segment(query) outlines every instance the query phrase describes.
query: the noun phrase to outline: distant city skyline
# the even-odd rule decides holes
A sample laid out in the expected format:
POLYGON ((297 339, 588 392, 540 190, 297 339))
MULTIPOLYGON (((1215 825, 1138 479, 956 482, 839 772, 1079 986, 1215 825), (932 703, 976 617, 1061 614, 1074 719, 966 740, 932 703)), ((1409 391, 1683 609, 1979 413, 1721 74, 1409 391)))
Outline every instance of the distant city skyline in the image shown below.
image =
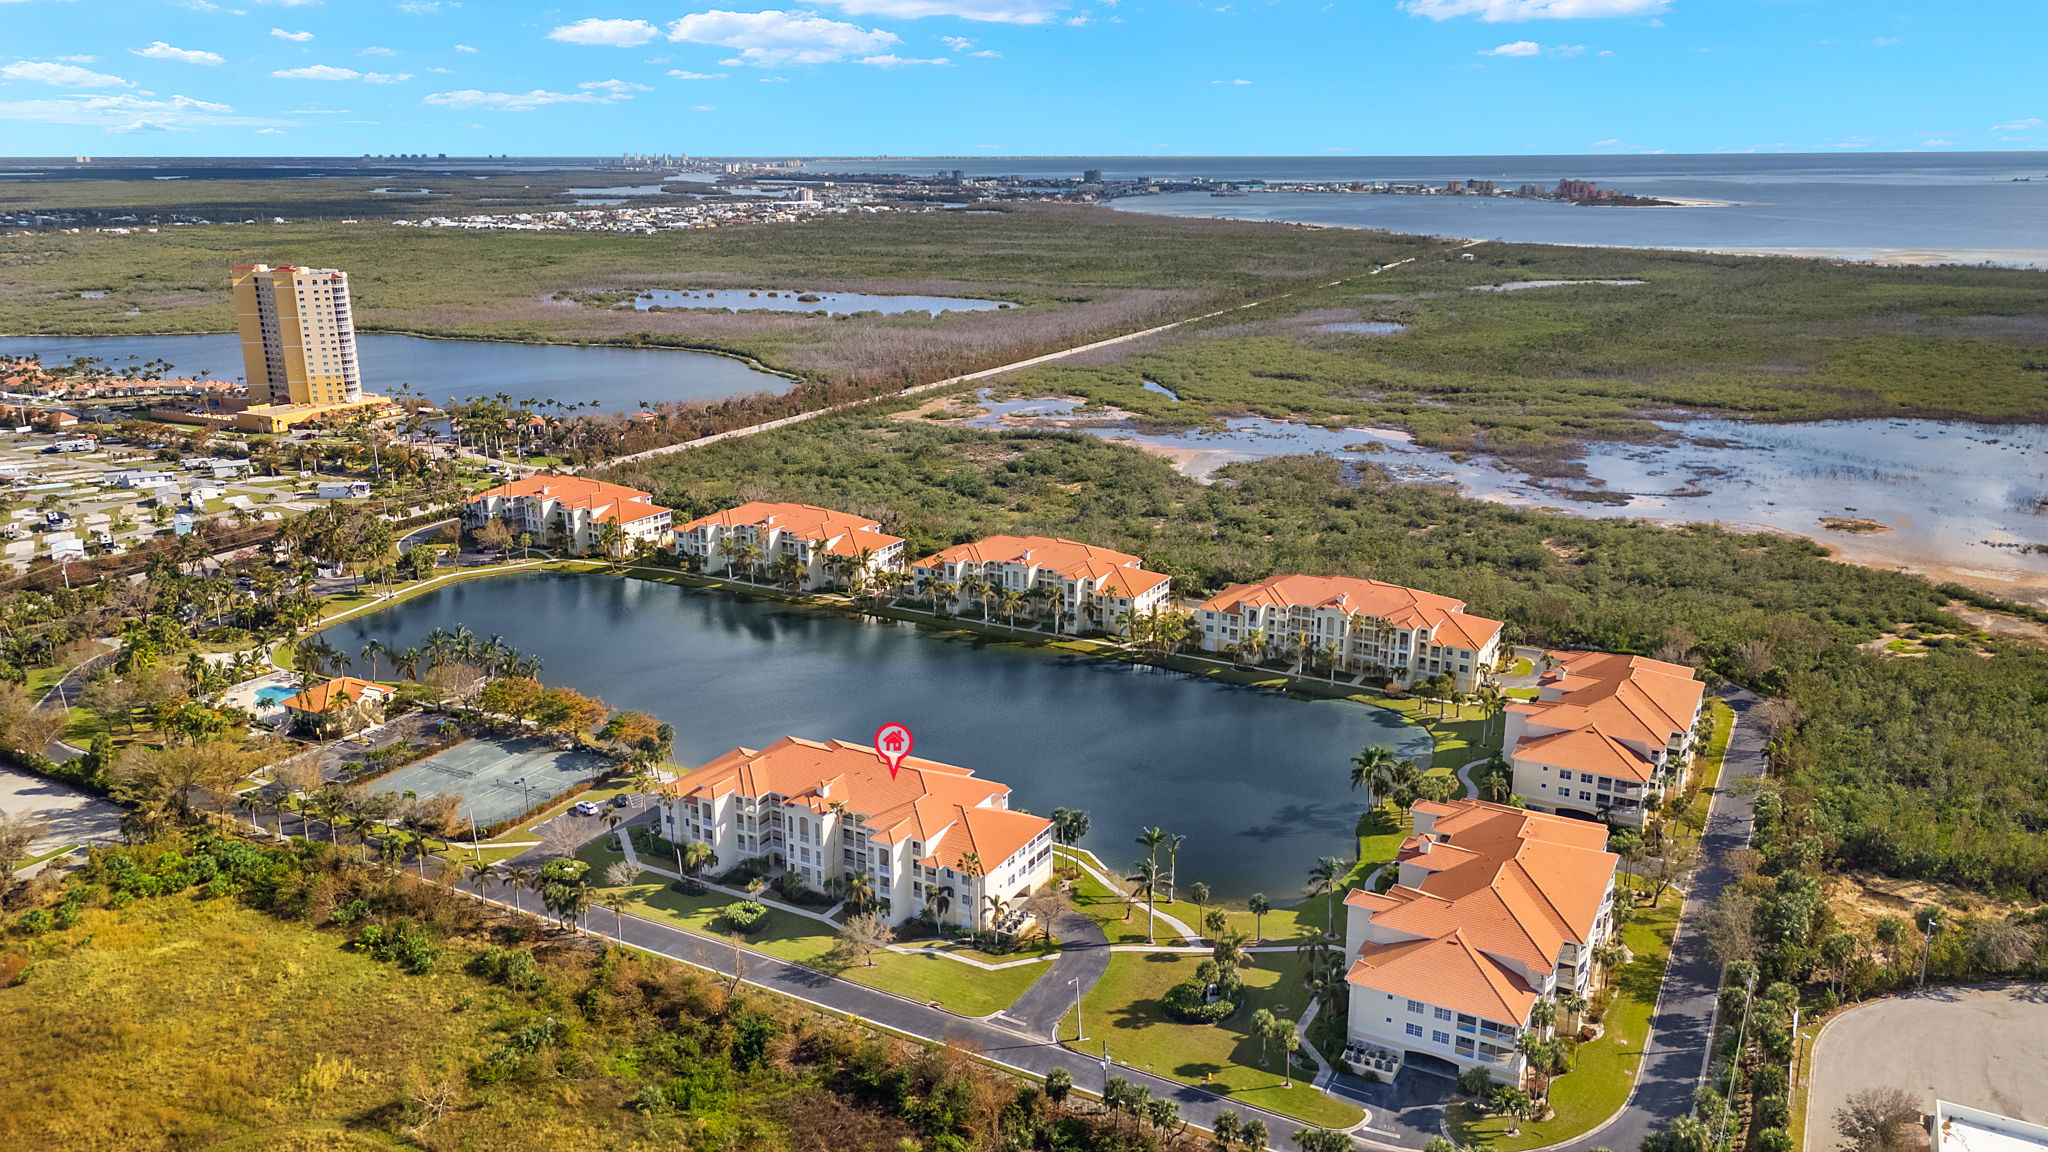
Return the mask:
POLYGON ((1279 0, 1255 5, 1099 0, 823 0, 807 5, 710 0, 684 5, 557 6, 513 0, 0 0, 9 33, 0 52, 0 155, 225 155, 481 154, 590 155, 648 151, 754 155, 1453 155, 2036 150, 2048 147, 2048 92, 2023 62, 2000 65, 1996 48, 2042 41, 2048 10, 2026 0, 1975 3, 1716 0, 1279 0))

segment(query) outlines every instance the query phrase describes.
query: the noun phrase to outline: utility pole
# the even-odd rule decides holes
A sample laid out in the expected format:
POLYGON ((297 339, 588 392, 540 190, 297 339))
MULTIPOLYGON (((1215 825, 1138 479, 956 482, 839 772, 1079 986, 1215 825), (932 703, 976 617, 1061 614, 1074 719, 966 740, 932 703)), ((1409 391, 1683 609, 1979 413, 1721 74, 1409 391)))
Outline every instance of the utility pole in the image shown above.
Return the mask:
POLYGON ((1075 989, 1075 1010, 1077 1025, 1076 1041, 1078 1042, 1085 1037, 1085 1031, 1082 1020, 1081 992, 1078 977, 1069 980, 1075 989))

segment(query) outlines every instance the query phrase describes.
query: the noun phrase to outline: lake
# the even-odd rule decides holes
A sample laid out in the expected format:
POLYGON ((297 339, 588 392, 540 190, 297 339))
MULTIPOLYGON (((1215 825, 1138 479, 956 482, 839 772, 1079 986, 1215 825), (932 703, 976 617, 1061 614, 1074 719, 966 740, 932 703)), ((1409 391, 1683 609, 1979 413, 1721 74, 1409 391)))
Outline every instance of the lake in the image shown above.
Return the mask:
POLYGON ((530 573, 460 583, 325 631, 323 638, 351 653, 373 636, 400 647, 417 646, 429 629, 462 624, 543 659, 542 679, 604 697, 613 707, 649 710, 676 727, 675 762, 696 766, 737 745, 758 748, 786 734, 866 742, 883 723, 902 722, 915 732, 917 755, 972 768, 979 776, 1013 786, 1013 805, 1044 815, 1061 806, 1089 811, 1093 827, 1085 843, 1113 867, 1128 868, 1140 857, 1134 838, 1148 825, 1183 834, 1180 881, 1202 880, 1232 899, 1263 890, 1278 903, 1292 900, 1316 857, 1353 854, 1360 800, 1348 787, 1348 760, 1366 744, 1396 744, 1405 757, 1428 757, 1431 739, 1391 710, 1345 701, 1308 701, 1174 672, 942 633, 914 625, 849 617, 731 593, 598 575, 530 573))
MULTIPOLYGON (((356 336, 366 391, 390 395, 404 382, 438 402, 503 392, 516 398, 551 398, 567 403, 594 402, 602 412, 632 411, 640 402, 709 401, 754 392, 785 392, 792 382, 730 357, 683 350, 439 340, 400 335, 368 333, 356 336)), ((161 358, 173 364, 172 377, 204 372, 218 379, 242 380, 240 343, 236 335, 212 335, 79 337, 0 337, 0 355, 40 354, 47 363, 60 363, 77 356, 98 356, 118 366, 161 358)))
POLYGON ((1856 563, 1906 569, 2048 607, 2048 428, 1911 420, 1855 420, 1776 424, 1711 419, 1658 423, 1669 439, 1654 444, 1590 441, 1583 445, 1584 479, 1543 483, 1483 455, 1460 459, 1416 445, 1408 432, 1384 428, 1324 428, 1262 418, 1230 418, 1219 431, 1140 433, 1123 411, 1077 412, 1073 400, 1046 398, 994 401, 982 393, 983 413, 965 422, 983 429, 1055 428, 1120 441, 1170 458, 1183 474, 1206 481, 1227 464, 1287 455, 1324 454, 1352 464, 1371 463, 1400 481, 1456 484, 1470 496, 1508 504, 1557 508, 1575 515, 1721 523, 1749 530, 1766 529, 1817 539, 1856 563), (1879 531, 1831 529, 1823 521, 1874 521, 1879 531))
POLYGON ((704 290, 652 290, 641 294, 632 303, 639 310, 654 308, 757 310, 809 313, 822 311, 836 316, 868 312, 891 314, 914 312, 937 314, 949 311, 983 311, 1009 309, 1015 305, 998 301, 915 295, 895 295, 852 292, 800 292, 788 290, 712 289, 704 290))

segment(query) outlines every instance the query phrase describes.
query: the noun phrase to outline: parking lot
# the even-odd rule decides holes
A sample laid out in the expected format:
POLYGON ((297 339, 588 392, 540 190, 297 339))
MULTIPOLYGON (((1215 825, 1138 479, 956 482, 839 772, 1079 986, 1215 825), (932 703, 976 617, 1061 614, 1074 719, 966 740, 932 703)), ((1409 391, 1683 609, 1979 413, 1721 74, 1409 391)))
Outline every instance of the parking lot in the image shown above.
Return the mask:
POLYGON ((119 838, 121 809, 109 802, 51 780, 0 766, 0 814, 31 813, 50 827, 48 833, 33 844, 28 852, 31 859, 62 847, 116 842, 119 838))
POLYGON ((1809 1152, 1835 1152, 1846 1145, 1834 1129, 1834 1114, 1852 1093, 1875 1088, 1901 1087, 1918 1096, 1923 1113, 1931 1113, 1938 1099, 2038 1123, 2048 1122, 2048 990, 2039 984, 1993 988, 1932 990, 1853 1007, 1825 1025, 1812 1057, 1804 1148, 1809 1152))
POLYGON ((481 827, 518 816, 533 806, 611 768, 608 759, 583 749, 561 750, 538 740, 470 740, 375 780, 365 787, 377 793, 456 794, 463 796, 463 813, 481 827))

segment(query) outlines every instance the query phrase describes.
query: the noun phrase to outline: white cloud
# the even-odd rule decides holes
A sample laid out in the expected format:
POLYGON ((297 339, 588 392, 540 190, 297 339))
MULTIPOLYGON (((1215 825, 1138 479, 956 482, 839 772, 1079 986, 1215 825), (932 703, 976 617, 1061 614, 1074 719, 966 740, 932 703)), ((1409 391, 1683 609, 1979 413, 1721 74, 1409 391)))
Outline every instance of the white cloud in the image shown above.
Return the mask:
POLYGON ((1539 55, 1542 50, 1537 42, 1524 40, 1506 43, 1490 49, 1481 50, 1478 54, 1490 56, 1523 57, 1539 55))
POLYGON ((62 87, 133 87, 131 82, 117 76, 96 72, 70 64, 33 61, 19 61, 0 68, 0 79, 29 81, 62 87))
POLYGON ((2024 118, 2011 120, 1991 126, 1993 131, 2025 131, 2042 126, 2044 122, 2041 118, 2024 118))
POLYGON ((465 53, 475 53, 479 50, 466 44, 457 44, 452 47, 454 51, 465 53))
POLYGON ((548 38, 562 42, 576 44, 621 47, 631 47, 649 42, 659 36, 659 31, 652 23, 637 19, 609 19, 588 18, 557 27, 548 33, 548 38))
POLYGON ((1486 22, 1511 22, 1540 19, 1571 19, 1617 17, 1655 13, 1667 10, 1670 0, 1400 0, 1403 11, 1440 21, 1460 17, 1475 17, 1486 22))
POLYGON ((1247 79, 1219 79, 1208 82, 1212 85, 1241 86, 1251 86, 1253 82, 1247 79))
POLYGON ((699 80, 712 80, 726 78, 727 73, 704 73, 682 70, 670 70, 665 74, 673 79, 694 81, 699 80))
POLYGON ((977 21, 1024 24, 1042 23, 1052 19, 1057 12, 1067 7, 1065 0, 825 0, 850 14, 909 19, 933 16, 947 16, 977 21))
POLYGON ((738 63, 762 67, 839 62, 851 58, 878 57, 901 42, 895 34, 879 30, 867 30, 853 24, 829 20, 808 13, 771 10, 753 13, 715 10, 684 16, 669 25, 669 39, 739 49, 738 63))
POLYGON ((461 109, 489 109, 509 111, 526 111, 545 106, 568 103, 607 103, 611 98, 588 91, 565 93, 537 89, 524 93, 489 92, 472 89, 426 95, 424 102, 430 105, 461 109))
POLYGON ((967 52, 974 48, 976 41, 956 36, 941 36, 936 38, 955 52, 967 52))
POLYGON ((578 85, 580 89, 607 93, 619 99, 631 99, 631 93, 653 91, 651 87, 645 85, 613 79, 585 82, 578 85))
POLYGON ((402 0, 394 6, 400 11, 415 15, 423 15, 436 13, 444 7, 460 7, 460 3, 450 2, 444 3, 443 0, 402 0))
POLYGON ((386 84, 402 82, 411 78, 411 73, 389 74, 373 72, 358 72, 352 69, 317 64, 296 68, 271 71, 271 76, 277 78, 325 81, 360 81, 373 84, 386 84))
POLYGON ((455 70, 443 67, 430 67, 425 70, 430 74, 451 75, 455 74, 455 70))
POLYGON ((932 58, 907 58, 892 54, 881 54, 856 59, 856 63, 888 69, 923 65, 938 66, 948 66, 952 62, 946 57, 932 58))
POLYGON ((67 55, 54 58, 60 61, 81 64, 97 63, 98 57, 93 55, 67 55))
POLYGON ((785 77, 775 76, 761 78, 758 82, 778 84, 787 83, 790 81, 785 77))
POLYGON ((968 53, 969 56, 979 58, 999 58, 1003 55, 999 51, 983 49, 968 53))
POLYGON ((257 134, 283 134, 283 130, 276 128, 261 128, 257 130, 257 134))
POLYGON ((381 56, 390 57, 398 55, 399 51, 379 46, 370 46, 358 51, 357 56, 381 56))
POLYGON ((17 101, 0 101, 0 120, 45 123, 98 128, 111 132, 172 131, 221 126, 277 126, 288 122, 243 115, 227 104, 205 102, 178 95, 160 100, 122 94, 118 95, 76 96, 17 101))
POLYGON ((314 39, 315 34, 309 31, 290 31, 274 27, 270 31, 271 36, 289 41, 302 43, 314 39))
POLYGON ((1932 147, 1954 147, 1953 142, 1945 139, 1934 138, 1926 139, 1921 142, 1923 146, 1932 147))
POLYGON ((224 57, 210 51, 181 49, 172 46, 162 41, 156 41, 144 48, 131 50, 132 54, 146 58, 209 66, 218 65, 224 62, 224 57))

